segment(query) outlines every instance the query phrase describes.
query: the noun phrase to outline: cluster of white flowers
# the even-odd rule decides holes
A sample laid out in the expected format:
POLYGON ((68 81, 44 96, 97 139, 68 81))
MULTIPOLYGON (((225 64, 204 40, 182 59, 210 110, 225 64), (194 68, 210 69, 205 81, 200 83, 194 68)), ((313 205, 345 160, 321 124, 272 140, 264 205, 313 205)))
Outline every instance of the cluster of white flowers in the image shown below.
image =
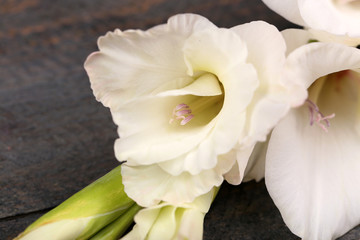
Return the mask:
POLYGON ((90 55, 85 64, 94 94, 98 100, 110 109, 120 137, 115 144, 115 155, 122 163, 122 176, 126 194, 144 208, 135 218, 136 225, 124 239, 201 239, 203 219, 210 206, 218 187, 225 180, 232 184, 239 184, 244 180, 259 180, 265 177, 267 187, 285 222, 295 234, 305 239, 334 239, 360 223, 360 147, 360 50, 355 47, 360 41, 360 2, 356 0, 319 1, 301 0, 284 1, 276 0, 263 0, 267 5, 288 19, 304 26, 306 30, 291 29, 280 32, 272 25, 259 21, 239 25, 229 29, 219 28, 202 16, 191 14, 181 14, 170 18, 167 23, 145 31, 135 30, 109 32, 98 40, 99 51, 90 55), (268 135, 273 130, 269 140, 268 135))

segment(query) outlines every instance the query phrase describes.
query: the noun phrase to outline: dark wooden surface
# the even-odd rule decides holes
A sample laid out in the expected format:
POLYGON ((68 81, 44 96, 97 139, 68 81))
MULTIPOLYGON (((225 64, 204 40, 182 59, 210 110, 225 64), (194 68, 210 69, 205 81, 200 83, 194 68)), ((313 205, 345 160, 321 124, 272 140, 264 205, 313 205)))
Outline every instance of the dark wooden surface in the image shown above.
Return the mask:
MULTIPOLYGON (((44 213, 107 172, 118 164, 113 153, 113 143, 116 137, 116 132, 109 111, 94 99, 87 77, 83 69, 83 63, 88 54, 97 49, 96 41, 99 36, 117 28, 124 29, 135 28, 146 29, 157 24, 164 23, 171 15, 187 12, 202 14, 221 27, 229 27, 254 20, 264 20, 282 29, 293 26, 282 18, 271 12, 258 0, 99 0, 0 0, 0 239, 12 239, 29 224, 44 213)), ((224 184, 205 221, 204 239, 297 239, 285 226, 278 211, 267 194, 264 182, 256 183, 252 182, 236 187, 224 184)), ((360 239, 360 227, 347 234, 343 239, 360 239)))

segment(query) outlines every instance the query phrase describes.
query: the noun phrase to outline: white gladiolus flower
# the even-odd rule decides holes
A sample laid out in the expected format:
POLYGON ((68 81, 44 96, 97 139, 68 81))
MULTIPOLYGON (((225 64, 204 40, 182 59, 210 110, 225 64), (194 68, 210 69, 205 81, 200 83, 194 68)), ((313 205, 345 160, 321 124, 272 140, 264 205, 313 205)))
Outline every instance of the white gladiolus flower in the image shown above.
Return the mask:
POLYGON ((184 239, 201 240, 203 235, 203 226, 205 214, 207 213, 216 194, 217 189, 214 189, 209 192, 195 199, 194 202, 174 205, 164 202, 159 204, 142 210, 135 216, 134 220, 136 224, 130 232, 120 240, 137 240, 141 239, 152 240, 165 239, 180 240, 184 239))
POLYGON ((359 72, 360 64, 360 50, 353 47, 348 47, 339 44, 319 43, 311 43, 301 47, 301 41, 305 44, 307 32, 300 30, 284 31, 285 38, 289 41, 289 52, 288 65, 293 70, 288 72, 288 78, 292 75, 303 82, 308 89, 308 99, 302 107, 292 110, 274 129, 271 136, 266 157, 265 178, 267 187, 270 195, 279 209, 284 220, 292 232, 304 239, 310 239, 325 240, 339 237, 360 223, 360 173, 360 76, 359 72))
POLYGON ((182 14, 170 18, 167 24, 157 26, 146 31, 134 30, 110 32, 99 39, 98 43, 100 51, 90 55, 85 64, 92 88, 97 99, 110 109, 120 137, 115 144, 115 155, 119 161, 126 161, 121 169, 126 193, 141 206, 151 206, 163 201, 175 204, 189 202, 223 182, 225 173, 228 181, 234 184, 240 184, 249 157, 256 142, 265 140, 268 133, 291 106, 301 104, 306 96, 305 88, 292 79, 280 79, 285 61, 285 43, 283 37, 275 27, 260 21, 242 25, 229 29, 218 28, 204 17, 192 14, 182 14))
POLYGON ((264 3, 273 10, 288 20, 292 22, 310 29, 313 38, 317 39, 324 42, 333 42, 342 43, 351 46, 355 46, 360 44, 360 0, 293 0, 263 0, 264 3))

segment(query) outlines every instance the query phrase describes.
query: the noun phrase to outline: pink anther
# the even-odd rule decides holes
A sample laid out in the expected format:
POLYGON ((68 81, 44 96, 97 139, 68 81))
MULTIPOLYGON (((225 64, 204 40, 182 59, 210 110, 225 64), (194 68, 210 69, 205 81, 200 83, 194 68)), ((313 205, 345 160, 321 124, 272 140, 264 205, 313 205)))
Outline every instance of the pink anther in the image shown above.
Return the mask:
POLYGON ((194 116, 195 115, 190 114, 192 115, 189 115, 183 119, 180 123, 180 125, 184 125, 188 123, 194 116))
POLYGON ((329 119, 331 119, 335 117, 335 113, 330 114, 332 115, 325 116, 321 113, 318 107, 315 103, 308 99, 305 101, 309 104, 310 120, 310 125, 312 126, 314 122, 323 130, 328 133, 328 129, 326 128, 330 127, 330 123, 329 119), (326 123, 325 124, 323 123, 322 122, 322 121, 326 123))
POLYGON ((176 112, 175 115, 177 116, 181 116, 189 114, 192 112, 190 109, 185 109, 187 110, 181 110, 176 112))
POLYGON ((173 121, 181 119, 180 125, 184 125, 188 123, 188 122, 195 116, 191 114, 192 112, 190 108, 187 104, 182 103, 180 104, 179 104, 174 108, 172 113, 172 117, 169 121, 170 125, 173 121))
POLYGON ((188 108, 190 107, 186 104, 182 103, 180 104, 178 104, 174 109, 174 111, 177 111, 183 108, 188 108))

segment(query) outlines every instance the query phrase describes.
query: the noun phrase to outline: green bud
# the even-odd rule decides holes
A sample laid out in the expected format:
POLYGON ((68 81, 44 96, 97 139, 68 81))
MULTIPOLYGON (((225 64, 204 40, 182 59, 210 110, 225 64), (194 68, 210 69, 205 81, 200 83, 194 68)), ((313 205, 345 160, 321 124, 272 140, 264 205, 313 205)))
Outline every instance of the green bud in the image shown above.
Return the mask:
MULTIPOLYGON (((61 239, 87 239, 112 222, 117 219, 131 207, 136 205, 133 200, 128 197, 124 191, 124 187, 122 183, 121 166, 119 166, 101 178, 97 180, 77 193, 72 196, 57 207, 52 210, 41 217, 27 228, 24 232, 19 235, 16 239, 20 240, 31 240, 50 239, 54 240, 61 239)), ((128 226, 126 223, 124 226, 128 226)))

